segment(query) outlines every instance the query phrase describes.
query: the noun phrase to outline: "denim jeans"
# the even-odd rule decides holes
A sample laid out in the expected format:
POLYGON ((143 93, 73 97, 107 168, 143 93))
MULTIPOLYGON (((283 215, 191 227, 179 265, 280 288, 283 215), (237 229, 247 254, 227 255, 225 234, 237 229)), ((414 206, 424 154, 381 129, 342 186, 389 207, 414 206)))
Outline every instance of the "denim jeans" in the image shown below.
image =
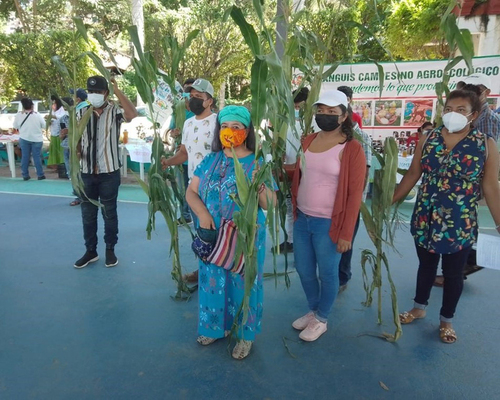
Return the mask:
POLYGON ((431 253, 416 244, 417 253, 419 260, 419 267, 417 277, 416 295, 414 300, 418 305, 427 306, 431 290, 435 279, 440 258, 442 259, 442 267, 444 279, 442 305, 440 312, 441 319, 448 322, 453 317, 463 289, 464 281, 463 277, 464 269, 471 247, 468 247, 458 252, 450 254, 442 254, 431 253))
POLYGON ((102 205, 101 209, 104 222, 104 240, 106 244, 106 248, 114 248, 118 240, 118 226, 117 203, 118 190, 120 185, 120 169, 111 173, 93 174, 82 174, 82 178, 84 185, 85 194, 83 196, 81 206, 83 226, 85 245, 88 251, 95 251, 98 243, 97 236, 97 226, 98 206, 92 204, 89 200, 99 201, 102 205))
POLYGON ((31 156, 33 157, 34 162, 38 177, 44 176, 43 168, 41 158, 41 153, 43 142, 34 142, 26 140, 20 138, 19 143, 21 150, 22 154, 21 163, 22 176, 25 178, 29 177, 29 171, 28 169, 31 156))
POLYGON ((337 246, 332 241, 329 235, 331 219, 308 216, 297 209, 298 216, 294 224, 294 250, 295 266, 300 278, 308 302, 309 310, 316 312, 317 318, 325 323, 338 293, 339 285, 339 279, 338 275, 341 253, 337 253, 337 246))
POLYGON ((352 258, 354 241, 359 227, 360 220, 360 216, 358 214, 358 218, 355 227, 351 243, 352 249, 342 254, 339 265, 339 286, 346 285, 351 278, 352 275, 351 270, 351 260, 352 258))
POLYGON ((192 213, 190 208, 185 198, 185 194, 189 183, 188 169, 187 165, 182 165, 183 169, 181 179, 182 179, 184 195, 184 199, 181 210, 182 215, 184 219, 188 220, 192 219, 192 213))
POLYGON ((70 149, 68 148, 64 148, 63 146, 64 163, 66 168, 66 172, 69 178, 71 177, 70 170, 70 149))

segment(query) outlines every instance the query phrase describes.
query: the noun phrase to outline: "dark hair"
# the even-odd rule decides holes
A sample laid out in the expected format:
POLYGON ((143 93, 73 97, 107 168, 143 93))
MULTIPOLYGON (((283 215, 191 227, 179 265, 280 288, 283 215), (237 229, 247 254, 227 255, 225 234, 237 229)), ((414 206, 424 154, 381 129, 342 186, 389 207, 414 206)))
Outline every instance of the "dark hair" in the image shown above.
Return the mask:
POLYGON ((350 99, 352 99, 353 95, 353 91, 350 87, 346 86, 339 86, 337 89, 337 90, 342 92, 343 93, 350 99))
POLYGON ((194 83, 196 79, 192 78, 189 78, 185 80, 183 84, 183 86, 188 85, 190 85, 194 83))
MULTIPOLYGON (((218 152, 224 150, 220 139, 220 135, 221 125, 219 122, 218 115, 217 116, 216 124, 214 132, 214 137, 212 143, 212 152, 218 152)), ((245 141, 247 149, 253 152, 255 152, 256 143, 255 130, 251 121, 248 127, 247 126, 248 132, 247 137, 245 141)))
POLYGON ((417 130, 418 132, 422 133, 424 129, 427 126, 431 126, 432 128, 433 124, 429 121, 427 121, 423 123, 417 130))
POLYGON ((353 138, 354 134, 353 129, 353 125, 351 117, 348 108, 341 104, 338 106, 341 110, 344 116, 347 112, 347 117, 345 120, 341 125, 341 132, 345 135, 346 139, 346 142, 351 141, 353 138))
POLYGON ((54 95, 52 95, 51 98, 51 100, 55 102, 57 109, 57 110, 61 108, 62 107, 62 103, 60 98, 58 96, 54 95))
POLYGON ((470 84, 466 84, 459 90, 469 91, 474 93, 478 96, 480 96, 482 92, 480 87, 478 85, 470 84))
POLYGON ((67 106, 71 106, 75 103, 74 102, 72 97, 63 97, 62 100, 63 101, 67 104, 69 105, 67 106))
POLYGON ((472 108, 472 112, 481 112, 482 106, 481 102, 478 96, 474 91, 466 90, 455 90, 450 92, 446 99, 445 108, 449 100, 455 99, 459 98, 468 100, 472 108))
POLYGON ((30 98, 26 98, 26 97, 21 99, 21 103, 23 107, 23 109, 28 110, 32 108, 33 106, 33 102, 30 98))
POLYGON ((295 90, 294 90, 292 94, 294 98, 294 103, 299 103, 307 100, 309 94, 309 90, 307 87, 303 87, 303 88, 295 90))

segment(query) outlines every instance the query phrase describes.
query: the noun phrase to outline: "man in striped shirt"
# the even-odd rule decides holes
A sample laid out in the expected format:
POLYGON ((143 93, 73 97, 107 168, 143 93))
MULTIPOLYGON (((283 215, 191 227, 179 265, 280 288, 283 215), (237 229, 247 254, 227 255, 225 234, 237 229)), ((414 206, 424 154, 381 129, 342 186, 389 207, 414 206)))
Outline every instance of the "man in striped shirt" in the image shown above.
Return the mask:
MULTIPOLYGON (((120 179, 119 134, 122 121, 130 121, 137 116, 137 112, 133 104, 119 89, 115 80, 111 80, 114 92, 123 110, 112 102, 108 101, 109 92, 107 80, 101 76, 93 76, 87 79, 88 102, 93 106, 92 115, 82 136, 78 154, 80 158, 81 174, 84 186, 84 191, 81 206, 86 253, 74 263, 74 268, 82 268, 99 259, 97 252, 97 233, 98 201, 102 204, 102 213, 104 221, 104 240, 106 244, 106 267, 112 267, 119 263, 114 251, 118 238, 117 198, 120 179)), ((85 107, 77 111, 77 119, 81 118, 89 107, 85 107)))

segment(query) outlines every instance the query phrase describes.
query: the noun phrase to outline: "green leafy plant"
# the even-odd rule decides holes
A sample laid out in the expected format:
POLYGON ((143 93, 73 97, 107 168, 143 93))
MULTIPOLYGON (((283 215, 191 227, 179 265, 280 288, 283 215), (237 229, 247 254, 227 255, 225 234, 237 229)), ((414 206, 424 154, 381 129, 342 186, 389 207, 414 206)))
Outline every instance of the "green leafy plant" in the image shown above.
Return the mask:
POLYGON ((390 137, 385 140, 383 156, 374 152, 382 168, 375 171, 373 184, 371 210, 363 202, 360 210, 366 230, 375 248, 375 252, 369 249, 363 249, 361 260, 363 275, 364 287, 366 294, 365 306, 371 306, 375 289, 377 291, 378 307, 378 323, 382 324, 382 270, 384 265, 386 270, 391 289, 392 308, 394 322, 396 329, 394 335, 383 334, 389 341, 397 341, 402 334, 398 308, 396 287, 392 279, 388 260, 383 246, 394 247, 394 236, 398 212, 397 207, 392 209, 392 201, 394 189, 396 185, 396 175, 398 168, 398 148, 394 138, 390 137), (367 263, 372 269, 371 283, 366 269, 367 263))

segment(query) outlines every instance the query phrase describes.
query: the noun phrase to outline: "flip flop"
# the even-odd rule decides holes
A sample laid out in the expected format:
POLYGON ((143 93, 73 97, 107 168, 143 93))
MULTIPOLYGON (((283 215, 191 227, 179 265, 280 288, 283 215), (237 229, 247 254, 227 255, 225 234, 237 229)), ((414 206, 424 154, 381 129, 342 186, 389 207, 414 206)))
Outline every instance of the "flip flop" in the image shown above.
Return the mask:
POLYGON ((409 324, 412 322, 416 319, 422 319, 426 316, 418 317, 417 317, 410 313, 412 312, 405 312, 407 311, 404 312, 399 314, 400 323, 403 324, 409 324))
POLYGON ((452 344, 456 342, 457 340, 457 336, 455 330, 452 328, 440 328, 439 331, 439 335, 442 342, 448 344, 452 344))

